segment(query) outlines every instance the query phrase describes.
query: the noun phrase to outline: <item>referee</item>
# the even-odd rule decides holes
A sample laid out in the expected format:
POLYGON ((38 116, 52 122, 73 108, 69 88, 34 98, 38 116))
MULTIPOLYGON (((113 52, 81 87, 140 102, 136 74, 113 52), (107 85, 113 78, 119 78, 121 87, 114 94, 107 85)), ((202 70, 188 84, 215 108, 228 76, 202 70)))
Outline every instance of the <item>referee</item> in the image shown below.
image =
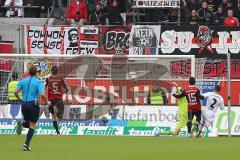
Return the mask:
POLYGON ((16 89, 14 93, 18 100, 23 102, 22 103, 22 111, 21 109, 24 118, 24 122, 18 121, 17 128, 17 134, 20 135, 22 130, 22 127, 29 128, 28 132, 26 136, 26 140, 24 145, 23 148, 24 151, 31 151, 31 149, 29 145, 34 133, 34 129, 38 120, 39 116, 39 113, 40 109, 38 104, 38 100, 39 94, 43 100, 44 103, 50 105, 50 102, 48 102, 45 93, 44 84, 39 80, 35 77, 37 73, 37 69, 36 66, 33 66, 28 69, 30 77, 25 78, 18 82, 16 89), (22 91, 23 97, 23 99, 21 100, 18 93, 20 93, 18 92, 22 91))

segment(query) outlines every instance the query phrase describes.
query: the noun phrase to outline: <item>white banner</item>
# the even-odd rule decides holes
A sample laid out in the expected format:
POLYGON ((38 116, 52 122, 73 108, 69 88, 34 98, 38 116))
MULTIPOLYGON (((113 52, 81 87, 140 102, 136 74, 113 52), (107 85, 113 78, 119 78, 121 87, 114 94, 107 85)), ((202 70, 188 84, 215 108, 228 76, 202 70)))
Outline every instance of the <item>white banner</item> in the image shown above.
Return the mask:
POLYGON ((35 26, 31 26, 27 25, 26 27, 25 25, 25 42, 26 54, 55 54, 78 55, 90 55, 95 54, 95 49, 98 48, 98 26, 94 26, 72 27, 49 27, 35 26))
POLYGON ((132 28, 130 36, 130 40, 131 44, 129 50, 129 55, 157 55, 158 53, 159 43, 161 27, 160 25, 153 25, 149 26, 145 25, 133 25, 132 28))
POLYGON ((134 0, 134 3, 133 8, 180 8, 180 0, 134 0))

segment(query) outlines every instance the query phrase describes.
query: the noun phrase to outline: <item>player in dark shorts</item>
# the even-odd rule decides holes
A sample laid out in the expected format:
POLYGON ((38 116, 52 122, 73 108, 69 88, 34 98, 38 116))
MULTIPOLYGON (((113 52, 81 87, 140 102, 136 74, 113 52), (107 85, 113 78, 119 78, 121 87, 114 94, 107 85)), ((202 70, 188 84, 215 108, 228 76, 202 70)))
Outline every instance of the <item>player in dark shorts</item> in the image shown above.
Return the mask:
POLYGON ((184 90, 183 94, 182 94, 178 96, 174 96, 177 98, 181 98, 185 96, 186 96, 188 104, 188 123, 187 121, 188 135, 189 137, 193 137, 193 133, 191 132, 192 128, 192 122, 194 115, 196 118, 196 128, 197 132, 199 129, 199 125, 201 121, 201 104, 200 100, 203 100, 204 98, 205 97, 201 95, 200 92, 199 88, 195 86, 196 82, 195 78, 194 77, 190 77, 189 80, 189 86, 184 90))
POLYGON ((194 115, 196 118, 196 126, 198 132, 199 127, 200 122, 201 124, 201 102, 199 102, 205 98, 200 94, 200 91, 198 87, 196 85, 195 87, 196 81, 194 77, 190 77, 189 80, 189 86, 185 89, 185 93, 187 98, 188 104, 188 124, 187 122, 188 134, 189 136, 193 136, 193 133, 191 133, 192 126, 192 122, 194 115))
POLYGON ((52 75, 46 79, 46 83, 48 94, 48 101, 52 102, 51 103, 51 106, 49 106, 49 110, 52 116, 53 124, 57 134, 60 134, 58 127, 57 119, 62 119, 63 117, 64 109, 64 105, 62 97, 63 94, 68 92, 68 89, 66 83, 63 78, 62 76, 58 75, 58 68, 55 66, 53 66, 52 69, 52 75))
POLYGON ((42 82, 35 77, 37 73, 37 67, 33 66, 29 68, 29 71, 30 77, 25 78, 18 82, 17 87, 14 93, 18 100, 22 102, 22 107, 21 109, 24 120, 23 122, 19 121, 18 120, 17 127, 17 134, 20 135, 23 127, 25 128, 29 128, 28 132, 26 136, 26 140, 24 145, 23 148, 24 151, 31 151, 31 149, 29 146, 34 133, 34 129, 38 120, 39 116, 39 111, 40 109, 38 103, 38 96, 40 95, 44 102, 50 106, 51 104, 52 103, 48 102, 45 94, 44 85, 42 82), (23 97, 22 101, 21 98, 20 100, 19 93, 20 91, 22 91, 23 97))

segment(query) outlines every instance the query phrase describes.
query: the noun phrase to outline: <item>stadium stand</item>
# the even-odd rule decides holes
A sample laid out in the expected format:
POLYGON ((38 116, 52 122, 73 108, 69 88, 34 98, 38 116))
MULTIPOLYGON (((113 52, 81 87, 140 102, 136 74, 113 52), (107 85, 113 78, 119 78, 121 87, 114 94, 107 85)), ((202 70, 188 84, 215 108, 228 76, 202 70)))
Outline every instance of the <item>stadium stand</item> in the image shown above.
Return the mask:
MULTIPOLYGON (((84 24, 88 24, 92 22, 87 18, 86 20, 86 14, 88 18, 90 14, 95 11, 96 4, 101 4, 101 10, 110 22, 113 18, 116 19, 116 17, 122 18, 126 25, 133 22, 142 23, 152 23, 171 22, 185 24, 189 24, 191 20, 191 14, 194 9, 198 12, 198 19, 202 22, 200 23, 205 23, 206 21, 212 25, 223 25, 223 20, 218 20, 227 17, 227 13, 228 9, 232 9, 234 15, 239 21, 240 17, 240 0, 205 0, 207 1, 199 0, 181 0, 181 6, 180 13, 178 9, 139 9, 137 10, 132 8, 133 2, 132 0, 79 0, 79 6, 86 4, 86 13, 82 13, 79 15, 84 15, 84 24), (111 8, 113 3, 117 4, 117 10, 113 10, 113 13, 111 8), (114 13, 119 11, 122 17, 119 17, 119 13, 114 13), (206 9, 201 9, 204 4, 206 9), (112 17, 112 14, 117 14, 116 15, 112 17), (205 10, 207 11, 205 15, 205 10)), ((60 19, 62 14, 62 9, 58 9, 63 7, 65 17, 69 17, 64 22, 56 22, 59 24, 69 24, 69 18, 70 15, 67 9, 72 4, 70 3, 75 3, 75 0, 67 0, 69 1, 61 0, 20 0, 0 0, 0 17, 11 17, 38 18, 45 18, 49 16, 60 19), (53 9, 54 13, 50 13, 53 9)))

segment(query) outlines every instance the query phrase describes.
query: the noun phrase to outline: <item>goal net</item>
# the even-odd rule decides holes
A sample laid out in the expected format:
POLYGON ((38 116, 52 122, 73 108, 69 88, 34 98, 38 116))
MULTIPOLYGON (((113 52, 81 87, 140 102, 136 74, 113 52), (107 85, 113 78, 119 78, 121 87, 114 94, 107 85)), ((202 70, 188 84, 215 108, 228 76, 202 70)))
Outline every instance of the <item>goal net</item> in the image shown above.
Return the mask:
POLYGON ((172 87, 172 82, 176 82, 181 86, 186 86, 189 78, 191 76, 198 78, 202 78, 205 61, 204 59, 198 60, 193 56, 165 56, 161 55, 155 56, 137 55, 98 55, 92 56, 60 55, 21 55, 17 54, 11 55, 0 55, 1 103, 9 104, 12 101, 9 101, 8 84, 14 80, 21 80, 21 79, 29 76, 27 70, 32 65, 37 66, 38 71, 37 76, 40 80, 44 82, 46 78, 51 75, 51 69, 53 66, 57 66, 59 71, 59 75, 63 76, 70 91, 63 97, 65 104, 76 110, 84 106, 88 106, 83 110, 93 110, 97 113, 91 113, 91 116, 98 116, 102 114, 101 112, 109 113, 119 106, 128 105, 155 105, 155 103, 152 103, 150 97, 151 91, 155 91, 160 92, 161 99, 156 105, 170 105, 176 104, 176 101, 170 94, 172 87), (101 109, 95 109, 100 106, 101 109), (104 106, 111 106, 109 107, 102 107, 104 106))

